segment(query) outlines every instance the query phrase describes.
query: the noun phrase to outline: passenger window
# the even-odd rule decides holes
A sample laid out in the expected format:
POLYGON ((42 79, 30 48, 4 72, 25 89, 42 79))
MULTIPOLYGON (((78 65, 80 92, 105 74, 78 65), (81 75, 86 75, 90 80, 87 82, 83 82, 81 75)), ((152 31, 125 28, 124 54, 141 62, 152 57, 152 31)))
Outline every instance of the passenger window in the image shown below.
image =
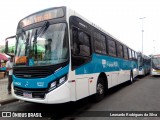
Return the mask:
POLYGON ((116 48, 115 41, 110 38, 108 41, 108 49, 109 55, 114 56, 116 56, 116 48))
POLYGON ((128 51, 126 46, 122 47, 124 48, 124 58, 127 59, 128 59, 128 51))
POLYGON ((72 40, 71 44, 72 54, 71 53, 72 57, 71 59, 72 65, 72 69, 74 69, 87 62, 91 59, 91 45, 90 47, 91 43, 91 38, 89 34, 83 31, 78 28, 74 27, 72 27, 72 40))
POLYGON ((137 53, 135 51, 135 57, 137 60, 137 53))
POLYGON ((131 49, 128 48, 129 55, 129 59, 132 59, 132 56, 131 49))
POLYGON ((123 58, 123 46, 119 43, 117 41, 117 56, 123 58))
POLYGON ((102 54, 106 54, 106 41, 105 36, 97 32, 94 32, 94 40, 95 52, 102 54))
POLYGON ((72 32, 73 43, 73 47, 72 51, 74 55, 79 56, 89 56, 91 55, 90 42, 90 36, 86 33, 80 30, 77 30, 79 29, 73 27, 72 32))
POLYGON ((90 56, 91 55, 90 52, 90 36, 84 32, 82 31, 80 31, 78 35, 79 43, 78 47, 79 45, 79 55, 82 56, 90 56))
POLYGON ((135 55, 133 50, 132 53, 132 58, 135 59, 135 55))

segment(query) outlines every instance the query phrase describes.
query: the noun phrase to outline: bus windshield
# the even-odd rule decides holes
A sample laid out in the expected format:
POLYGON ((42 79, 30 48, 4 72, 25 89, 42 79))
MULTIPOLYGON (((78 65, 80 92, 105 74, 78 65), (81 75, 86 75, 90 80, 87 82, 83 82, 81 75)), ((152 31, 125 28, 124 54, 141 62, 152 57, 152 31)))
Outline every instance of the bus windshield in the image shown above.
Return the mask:
POLYGON ((50 25, 45 23, 42 27, 40 27, 32 29, 26 31, 22 30, 22 32, 17 35, 17 40, 15 54, 15 66, 34 66, 49 65, 58 64, 64 62, 68 59, 68 43, 66 29, 66 24, 64 23, 59 23, 50 25))
POLYGON ((160 69, 160 58, 153 58, 152 61, 153 67, 160 69))

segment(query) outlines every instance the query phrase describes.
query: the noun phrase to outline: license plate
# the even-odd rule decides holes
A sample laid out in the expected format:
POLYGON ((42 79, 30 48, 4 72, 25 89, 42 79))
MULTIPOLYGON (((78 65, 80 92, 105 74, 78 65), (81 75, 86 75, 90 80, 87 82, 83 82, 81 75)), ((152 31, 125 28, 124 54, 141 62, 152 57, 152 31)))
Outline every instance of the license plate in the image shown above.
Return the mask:
POLYGON ((32 93, 30 92, 23 92, 23 96, 27 98, 32 98, 32 93))

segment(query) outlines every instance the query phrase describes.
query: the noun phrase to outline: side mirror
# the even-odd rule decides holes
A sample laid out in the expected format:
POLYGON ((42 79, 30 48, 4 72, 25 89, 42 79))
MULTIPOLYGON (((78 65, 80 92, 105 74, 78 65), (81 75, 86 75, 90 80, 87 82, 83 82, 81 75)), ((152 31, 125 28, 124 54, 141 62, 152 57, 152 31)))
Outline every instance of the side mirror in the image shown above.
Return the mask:
POLYGON ((4 51, 7 55, 8 51, 8 40, 6 40, 5 43, 5 51, 4 51))
POLYGON ((5 51, 4 51, 7 55, 12 56, 14 56, 15 52, 14 54, 15 50, 15 48, 16 38, 15 40, 16 36, 9 36, 11 37, 7 37, 5 40, 5 51))

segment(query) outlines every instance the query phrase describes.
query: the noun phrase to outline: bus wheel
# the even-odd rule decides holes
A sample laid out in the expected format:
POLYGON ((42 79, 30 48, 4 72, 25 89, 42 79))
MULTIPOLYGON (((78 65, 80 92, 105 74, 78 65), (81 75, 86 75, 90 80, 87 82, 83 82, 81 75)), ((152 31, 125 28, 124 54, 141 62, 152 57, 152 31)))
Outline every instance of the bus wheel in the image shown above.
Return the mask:
POLYGON ((96 90, 96 94, 94 96, 95 101, 97 102, 101 101, 104 97, 105 93, 105 89, 104 82, 102 78, 99 78, 97 83, 96 90))
POLYGON ((133 82, 133 73, 131 71, 130 76, 130 84, 134 83, 133 82))

